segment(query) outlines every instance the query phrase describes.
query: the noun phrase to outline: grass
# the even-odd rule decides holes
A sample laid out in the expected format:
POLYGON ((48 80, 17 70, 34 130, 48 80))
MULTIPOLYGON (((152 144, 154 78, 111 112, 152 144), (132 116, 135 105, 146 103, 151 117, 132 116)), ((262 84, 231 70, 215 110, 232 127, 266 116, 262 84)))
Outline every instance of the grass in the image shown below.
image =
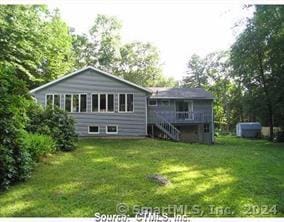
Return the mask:
POLYGON ((187 214, 195 216, 284 216, 284 144, 275 144, 262 140, 249 140, 230 137, 219 137, 215 145, 190 144, 148 139, 132 140, 84 139, 80 141, 79 147, 76 151, 68 153, 57 153, 38 165, 32 176, 28 181, 14 186, 9 190, 0 195, 0 216, 95 216, 96 212, 113 214, 117 212, 117 203, 124 203, 128 205, 127 213, 131 215, 140 207, 159 207, 171 214, 176 206, 178 212, 186 211, 187 214), (161 174, 170 179, 171 184, 167 186, 161 186, 149 180, 146 175, 155 173, 161 174), (212 205, 219 207, 214 211, 210 210, 212 205), (276 205, 276 213, 273 205, 276 205))

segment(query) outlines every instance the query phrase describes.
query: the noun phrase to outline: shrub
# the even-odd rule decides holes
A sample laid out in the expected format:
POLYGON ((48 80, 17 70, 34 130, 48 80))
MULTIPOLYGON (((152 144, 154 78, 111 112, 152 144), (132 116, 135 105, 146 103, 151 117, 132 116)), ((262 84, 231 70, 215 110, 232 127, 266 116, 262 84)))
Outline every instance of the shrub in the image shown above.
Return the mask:
POLYGON ((32 165, 31 157, 25 148, 22 140, 25 124, 27 119, 25 114, 28 95, 24 83, 16 78, 13 70, 6 65, 0 64, 0 135, 0 189, 6 189, 9 185, 18 181, 23 180, 30 176, 32 165))
POLYGON ((30 121, 27 128, 29 132, 42 134, 51 136, 54 140, 56 142, 56 146, 58 150, 66 151, 70 151, 75 148, 75 144, 77 140, 77 135, 75 132, 74 122, 73 118, 69 116, 66 112, 56 107, 54 108, 48 107, 45 109, 36 106, 35 105, 29 114, 30 121))
POLYGON ((24 140, 25 145, 26 149, 29 153, 30 154, 33 161, 39 161, 40 158, 47 155, 49 153, 51 153, 55 151, 56 147, 56 145, 54 141, 50 136, 46 135, 34 134, 30 133, 26 133, 24 140))

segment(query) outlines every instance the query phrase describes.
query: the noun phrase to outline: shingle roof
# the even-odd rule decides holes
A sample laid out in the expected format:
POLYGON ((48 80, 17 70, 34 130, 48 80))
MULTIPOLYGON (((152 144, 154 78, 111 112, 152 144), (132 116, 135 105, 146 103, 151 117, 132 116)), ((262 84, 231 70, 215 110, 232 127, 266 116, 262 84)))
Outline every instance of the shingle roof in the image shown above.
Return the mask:
POLYGON ((206 99, 213 100, 214 98, 212 94, 201 88, 173 88, 155 87, 150 87, 152 88, 148 88, 154 93, 151 96, 151 98, 170 98, 191 99, 206 99))
POLYGON ((260 129, 262 128, 260 123, 258 122, 240 122, 236 125, 238 125, 243 129, 260 129))

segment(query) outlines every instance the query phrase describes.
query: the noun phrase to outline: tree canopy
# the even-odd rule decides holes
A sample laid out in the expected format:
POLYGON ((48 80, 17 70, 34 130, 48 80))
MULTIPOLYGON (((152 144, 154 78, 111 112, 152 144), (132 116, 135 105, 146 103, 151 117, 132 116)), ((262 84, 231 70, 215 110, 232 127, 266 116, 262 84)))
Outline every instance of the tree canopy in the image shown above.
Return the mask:
POLYGON ((231 54, 231 62, 233 66, 235 79, 243 86, 245 99, 248 101, 246 105, 250 113, 253 114, 254 118, 270 126, 270 132, 271 138, 273 133, 273 127, 275 124, 283 126, 284 112, 284 100, 283 96, 284 74, 284 69, 283 65, 284 57, 283 49, 284 45, 284 8, 280 6, 256 6, 256 10, 253 17, 249 19, 246 28, 239 36, 237 40, 232 47, 231 54))
POLYGON ((15 72, 18 78, 24 80, 27 84, 29 88, 35 87, 44 82, 54 79, 70 70, 73 66, 72 55, 72 40, 69 34, 69 28, 60 18, 58 11, 51 12, 44 6, 5 5, 0 6, 0 45, 1 49, 0 62, 5 62, 15 67, 15 72))
POLYGON ((226 126, 227 130, 232 129, 237 121, 259 121, 265 126, 270 126, 270 138, 272 138, 273 132, 273 126, 284 126, 284 68, 283 64, 284 58, 284 8, 280 6, 264 6, 256 5, 253 17, 248 20, 245 29, 241 32, 229 52, 219 52, 211 53, 203 58, 197 55, 192 55, 187 64, 187 74, 183 80, 183 85, 190 87, 202 87, 207 89, 212 92, 215 97, 215 103, 214 107, 215 115, 215 122, 218 127, 226 126))
POLYGON ((73 44, 77 68, 88 65, 91 65, 103 70, 109 72, 140 85, 147 86, 171 86, 177 83, 171 78, 167 78, 163 75, 160 60, 159 50, 155 46, 150 43, 139 42, 139 41, 124 43, 121 40, 121 32, 122 24, 120 20, 112 16, 101 15, 99 14, 94 21, 94 23, 88 34, 79 35, 74 33, 73 36, 73 44))

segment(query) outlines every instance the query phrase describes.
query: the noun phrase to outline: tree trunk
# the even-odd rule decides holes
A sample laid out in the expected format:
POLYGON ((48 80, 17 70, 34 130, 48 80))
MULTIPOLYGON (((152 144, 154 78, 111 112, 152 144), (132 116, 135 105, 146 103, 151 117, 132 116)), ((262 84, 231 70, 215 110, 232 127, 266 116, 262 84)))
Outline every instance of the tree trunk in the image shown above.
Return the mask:
POLYGON ((270 134, 269 133, 270 136, 269 138, 272 142, 273 138, 273 119, 272 108, 273 107, 269 106, 269 120, 270 134))
POLYGON ((264 70, 262 62, 263 61, 260 52, 258 54, 259 63, 259 67, 260 75, 262 80, 264 92, 266 97, 266 103, 268 111, 269 129, 270 129, 269 134, 269 140, 273 141, 273 110, 272 103, 271 101, 269 92, 266 81, 264 74, 264 70))

